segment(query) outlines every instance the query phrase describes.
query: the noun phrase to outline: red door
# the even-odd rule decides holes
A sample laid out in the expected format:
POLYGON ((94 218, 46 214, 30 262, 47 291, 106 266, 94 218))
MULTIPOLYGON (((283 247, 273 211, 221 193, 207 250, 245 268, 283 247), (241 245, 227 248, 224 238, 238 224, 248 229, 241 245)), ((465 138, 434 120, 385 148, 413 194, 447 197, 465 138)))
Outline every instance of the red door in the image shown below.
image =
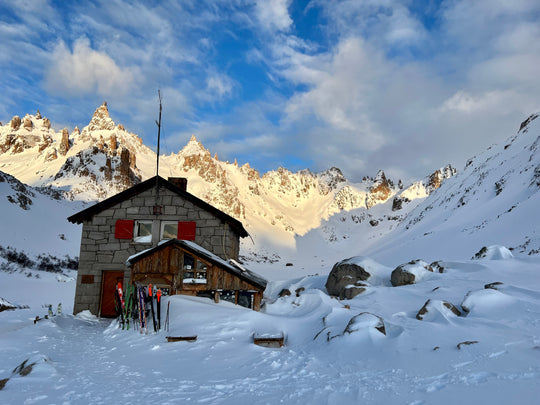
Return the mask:
POLYGON ((123 287, 124 271, 103 271, 102 283, 101 306, 101 317, 114 317, 118 316, 115 305, 115 293, 118 282, 121 282, 123 287))

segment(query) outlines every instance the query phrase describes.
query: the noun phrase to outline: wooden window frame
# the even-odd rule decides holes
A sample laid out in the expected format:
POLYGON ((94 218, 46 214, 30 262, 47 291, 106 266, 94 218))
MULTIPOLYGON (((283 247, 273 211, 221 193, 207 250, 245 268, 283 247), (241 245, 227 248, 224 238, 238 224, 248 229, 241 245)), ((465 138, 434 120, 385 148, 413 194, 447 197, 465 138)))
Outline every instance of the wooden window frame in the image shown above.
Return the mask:
POLYGON ((134 222, 133 237, 133 241, 137 243, 152 243, 154 222, 153 220, 135 220, 134 222), (139 225, 140 224, 150 224, 150 235, 144 235, 142 236, 138 235, 139 225), (150 236, 150 238, 147 237, 150 236))
POLYGON ((188 286, 192 285, 195 286, 202 286, 208 284, 208 273, 211 266, 208 262, 189 252, 183 251, 183 256, 181 273, 182 284, 188 286), (194 260, 193 269, 185 269, 185 255, 191 256, 194 260), (206 273, 206 277, 204 278, 205 282, 203 283, 193 281, 191 282, 185 282, 185 280, 203 280, 203 278, 198 279, 198 273, 202 273, 206 273), (186 278, 184 274, 186 272, 193 273, 193 277, 188 277, 186 278), (199 263, 202 263, 206 268, 206 270, 202 271, 204 269, 199 269, 199 263))

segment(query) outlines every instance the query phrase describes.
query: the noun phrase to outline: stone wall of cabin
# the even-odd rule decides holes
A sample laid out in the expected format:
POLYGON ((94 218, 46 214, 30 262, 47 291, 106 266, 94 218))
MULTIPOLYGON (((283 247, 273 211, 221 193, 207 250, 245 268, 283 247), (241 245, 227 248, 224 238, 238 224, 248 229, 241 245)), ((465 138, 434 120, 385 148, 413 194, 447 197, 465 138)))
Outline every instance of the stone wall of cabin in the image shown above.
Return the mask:
POLYGON ((80 256, 74 306, 74 315, 84 310, 88 310, 98 316, 101 296, 102 275, 103 271, 114 270, 124 270, 124 286, 129 283, 130 272, 125 263, 130 256, 157 245, 159 241, 161 228, 161 221, 196 221, 195 243, 210 251, 226 260, 230 258, 238 259, 239 253, 239 236, 233 231, 229 225, 209 212, 165 188, 160 188, 159 195, 159 205, 163 207, 162 214, 158 215, 153 214, 153 208, 156 204, 155 189, 148 190, 103 211, 93 216, 91 220, 83 221, 80 256), (115 224, 118 219, 147 220, 153 220, 153 234, 151 243, 139 243, 132 240, 115 239, 115 224))

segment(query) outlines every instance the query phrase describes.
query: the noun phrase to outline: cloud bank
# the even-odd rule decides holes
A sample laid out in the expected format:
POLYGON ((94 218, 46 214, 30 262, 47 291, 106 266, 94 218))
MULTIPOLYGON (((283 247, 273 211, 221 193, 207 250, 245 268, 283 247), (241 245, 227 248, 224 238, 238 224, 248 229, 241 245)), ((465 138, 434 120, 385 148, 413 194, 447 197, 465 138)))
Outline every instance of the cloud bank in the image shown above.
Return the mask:
POLYGON ((4 2, 0 47, 0 89, 6 97, 0 108, 2 121, 38 108, 53 120, 67 120, 69 125, 85 125, 95 107, 107 99, 113 118, 152 144, 157 110, 157 88, 162 90, 164 105, 164 137, 174 153, 194 134, 213 152, 225 160, 247 162, 262 172, 284 165, 295 171, 307 167, 316 171, 338 165, 353 182, 384 169, 388 174, 408 180, 420 178, 448 163, 461 167, 469 157, 513 134, 523 118, 540 109, 540 83, 536 69, 540 64, 540 3, 532 0, 517 0, 512 2, 449 0, 419 4, 404 0, 371 0, 253 1, 147 2, 118 0, 68 4, 45 0, 36 5, 4 2))

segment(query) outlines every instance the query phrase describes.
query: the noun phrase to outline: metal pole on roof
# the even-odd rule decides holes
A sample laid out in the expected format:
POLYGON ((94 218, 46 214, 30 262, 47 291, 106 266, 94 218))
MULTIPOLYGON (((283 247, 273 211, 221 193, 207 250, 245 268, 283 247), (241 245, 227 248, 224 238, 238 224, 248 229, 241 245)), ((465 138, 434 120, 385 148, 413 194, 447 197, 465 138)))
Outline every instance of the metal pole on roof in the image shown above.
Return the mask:
POLYGON ((160 134, 161 126, 162 104, 162 99, 161 94, 159 89, 158 88, 159 108, 159 121, 155 121, 158 127, 157 148, 157 153, 156 174, 156 206, 160 204, 158 199, 159 195, 159 185, 158 181, 159 171, 159 167, 160 145, 160 134))

